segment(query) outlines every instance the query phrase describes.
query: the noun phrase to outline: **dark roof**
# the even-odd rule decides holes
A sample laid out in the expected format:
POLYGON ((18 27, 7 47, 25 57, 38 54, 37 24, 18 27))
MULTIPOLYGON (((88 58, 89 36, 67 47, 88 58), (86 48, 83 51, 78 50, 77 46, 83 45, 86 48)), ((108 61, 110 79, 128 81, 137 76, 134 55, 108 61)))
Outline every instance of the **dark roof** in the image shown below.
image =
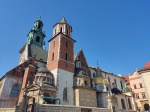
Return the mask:
POLYGON ((88 76, 86 72, 86 71, 81 68, 75 68, 75 76, 81 75, 84 76, 88 76))
POLYGON ((121 91, 119 89, 115 88, 111 89, 111 92, 115 94, 121 94, 121 91))
POLYGON ((43 67, 40 67, 36 70, 38 70, 38 72, 50 73, 50 72, 47 68, 43 67))
POLYGON ((34 57, 38 59, 42 60, 46 62, 47 61, 48 53, 47 51, 37 46, 31 45, 29 45, 29 57, 34 57))

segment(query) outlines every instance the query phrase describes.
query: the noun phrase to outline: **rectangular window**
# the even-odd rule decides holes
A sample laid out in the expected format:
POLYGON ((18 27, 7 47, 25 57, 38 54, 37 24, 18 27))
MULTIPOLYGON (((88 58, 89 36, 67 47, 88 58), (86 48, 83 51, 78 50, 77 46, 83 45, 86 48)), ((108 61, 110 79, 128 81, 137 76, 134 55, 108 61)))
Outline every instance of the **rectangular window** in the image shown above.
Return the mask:
POLYGON ((135 95, 136 99, 139 99, 139 94, 137 92, 135 95))
POLYGON ((39 42, 40 41, 40 37, 38 35, 36 38, 36 42, 39 42))
POLYGON ((138 89, 136 87, 136 84, 134 84, 134 89, 138 89))
POLYGON ((142 94, 142 98, 146 98, 145 92, 142 92, 144 93, 140 93, 142 94))
POLYGON ((142 87, 143 89, 142 83, 139 84, 141 89, 142 87))

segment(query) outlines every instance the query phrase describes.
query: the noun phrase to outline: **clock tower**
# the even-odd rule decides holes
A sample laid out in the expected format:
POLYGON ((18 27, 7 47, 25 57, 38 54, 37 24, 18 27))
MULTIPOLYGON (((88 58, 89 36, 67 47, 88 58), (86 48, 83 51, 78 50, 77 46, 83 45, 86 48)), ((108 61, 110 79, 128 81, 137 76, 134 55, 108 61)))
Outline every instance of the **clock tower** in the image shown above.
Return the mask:
POLYGON ((58 98, 60 98, 62 102, 61 102, 62 104, 73 105, 73 84, 74 66, 74 45, 75 41, 72 37, 71 32, 72 34, 72 28, 67 22, 65 18, 63 17, 58 23, 53 26, 53 36, 49 41, 49 47, 47 63, 47 68, 54 74, 55 80, 55 85, 58 86, 58 98), (64 96, 64 93, 68 94, 67 95, 67 97, 64 96))
POLYGON ((19 52, 20 52, 20 56, 19 63, 20 64, 24 62, 30 58, 31 57, 36 56, 36 58, 42 60, 46 61, 45 57, 46 59, 47 57, 47 51, 45 49, 45 45, 44 38, 46 37, 45 32, 42 31, 43 25, 43 21, 42 23, 41 16, 39 19, 34 22, 34 26, 33 27, 29 32, 27 36, 28 38, 27 37, 27 42, 25 44, 19 52))

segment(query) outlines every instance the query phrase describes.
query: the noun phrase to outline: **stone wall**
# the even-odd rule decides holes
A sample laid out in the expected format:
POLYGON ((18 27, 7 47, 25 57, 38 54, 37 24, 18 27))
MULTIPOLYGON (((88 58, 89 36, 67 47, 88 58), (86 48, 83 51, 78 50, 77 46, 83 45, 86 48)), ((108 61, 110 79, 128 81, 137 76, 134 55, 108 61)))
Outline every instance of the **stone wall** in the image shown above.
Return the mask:
POLYGON ((2 99, 1 97, 0 102, 0 108, 11 108, 15 106, 16 106, 17 102, 18 99, 16 98, 4 98, 2 99))
POLYGON ((93 107, 97 107, 97 106, 96 91, 92 89, 88 88, 84 88, 81 87, 77 88, 75 90, 75 105, 78 106, 86 106, 93 107))
MULTIPOLYGON (((43 105, 42 105, 39 107, 37 112, 56 112, 54 111, 59 112, 82 112, 80 111, 84 109, 85 110, 87 109, 88 110, 90 110, 91 108, 92 112, 110 112, 110 110, 106 108, 98 108, 90 107, 86 107, 78 106, 80 107, 75 106, 71 106, 59 105, 55 105, 45 104, 43 105)), ((86 111, 84 111, 82 111, 84 112, 86 111)))

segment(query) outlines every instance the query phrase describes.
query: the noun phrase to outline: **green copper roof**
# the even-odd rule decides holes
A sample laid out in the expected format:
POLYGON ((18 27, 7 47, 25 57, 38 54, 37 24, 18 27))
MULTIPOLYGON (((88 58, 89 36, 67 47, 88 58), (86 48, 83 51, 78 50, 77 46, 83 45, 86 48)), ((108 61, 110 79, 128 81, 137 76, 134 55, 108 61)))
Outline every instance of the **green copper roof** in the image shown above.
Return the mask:
POLYGON ((60 19, 59 23, 67 23, 67 22, 64 16, 63 16, 61 20, 60 19))

